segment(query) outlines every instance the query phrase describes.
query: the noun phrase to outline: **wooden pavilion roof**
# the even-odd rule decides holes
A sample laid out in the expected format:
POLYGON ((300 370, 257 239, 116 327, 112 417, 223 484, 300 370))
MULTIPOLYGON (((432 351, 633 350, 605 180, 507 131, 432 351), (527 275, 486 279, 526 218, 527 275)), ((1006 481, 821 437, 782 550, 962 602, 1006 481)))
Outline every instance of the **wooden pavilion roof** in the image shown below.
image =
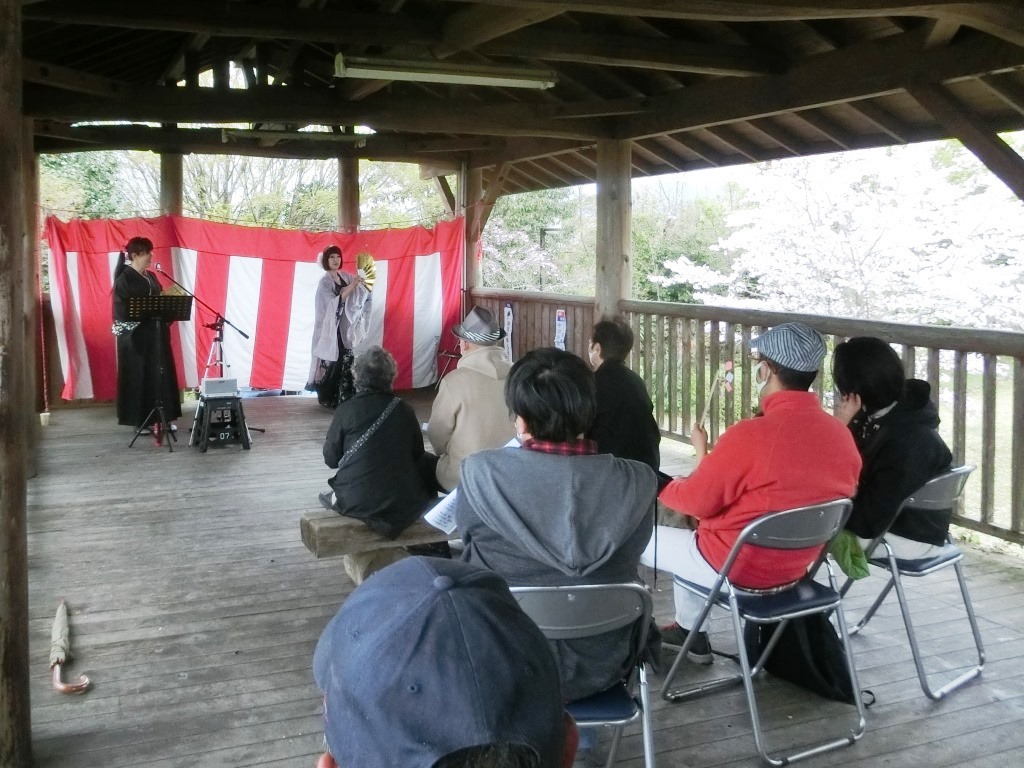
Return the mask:
POLYGON ((554 0, 221 0, 136 3, 123 0, 23 0, 24 113, 35 119, 36 151, 53 152, 111 148, 323 158, 350 156, 415 162, 445 172, 467 165, 486 168, 489 195, 594 182, 598 140, 632 139, 634 177, 957 136, 1019 193, 1024 191, 1020 160, 995 134, 1024 127, 1024 5, 1016 0, 988 2, 865 0, 554 0), (546 90, 335 78, 335 55, 438 61, 462 68, 486 64, 552 70, 557 84, 546 90), (229 61, 241 67, 247 87, 229 87, 229 61), (199 74, 212 70, 214 86, 201 88, 199 74), (375 133, 352 137, 349 126, 366 126, 375 133), (332 126, 331 132, 299 132, 308 125, 332 126))

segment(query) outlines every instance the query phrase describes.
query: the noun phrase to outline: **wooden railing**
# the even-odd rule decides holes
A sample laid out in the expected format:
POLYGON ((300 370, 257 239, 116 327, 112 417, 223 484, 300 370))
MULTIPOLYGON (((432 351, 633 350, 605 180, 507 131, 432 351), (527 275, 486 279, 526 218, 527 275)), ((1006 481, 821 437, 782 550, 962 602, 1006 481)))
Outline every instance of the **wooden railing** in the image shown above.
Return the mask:
MULTIPOLYGON (((625 301, 619 307, 637 335, 630 366, 646 380, 664 436, 688 441, 692 423, 701 415, 712 392, 712 383, 727 361, 733 361, 733 391, 723 391, 711 407, 708 427, 712 442, 729 424, 751 415, 754 399, 750 359, 751 341, 762 329, 797 319, 818 329, 828 338, 830 350, 839 341, 852 336, 869 335, 885 339, 897 346, 908 374, 929 382, 942 419, 940 431, 954 453, 956 463, 972 463, 979 468, 968 485, 966 500, 956 522, 966 527, 1024 545, 1024 334, 949 327, 909 325, 813 315, 801 315, 698 305, 625 301)), ((553 345, 557 310, 566 310, 566 349, 585 357, 594 317, 592 297, 476 289, 471 301, 488 307, 501 318, 506 303, 513 308, 512 350, 515 360, 531 348, 553 345)), ((829 357, 814 387, 826 408, 834 408, 837 402, 831 379, 829 357)))

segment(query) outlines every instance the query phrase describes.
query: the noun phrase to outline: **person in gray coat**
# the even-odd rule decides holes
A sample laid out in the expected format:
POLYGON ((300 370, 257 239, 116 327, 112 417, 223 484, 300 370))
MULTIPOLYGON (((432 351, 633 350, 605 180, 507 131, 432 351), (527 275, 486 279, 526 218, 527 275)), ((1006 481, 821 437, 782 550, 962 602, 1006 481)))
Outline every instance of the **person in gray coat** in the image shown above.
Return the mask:
MULTIPOLYGON (((514 419, 521 447, 482 451, 464 459, 455 515, 464 546, 463 560, 497 571, 511 586, 568 585, 619 583, 638 580, 638 560, 652 534, 657 480, 652 468, 640 462, 598 453, 594 441, 583 438, 596 413, 596 389, 592 372, 578 356, 552 348, 532 350, 512 367, 505 385, 505 401, 514 419)), ((599 692, 621 680, 631 648, 631 627, 589 638, 551 643, 559 665, 564 694, 569 701, 599 692)))

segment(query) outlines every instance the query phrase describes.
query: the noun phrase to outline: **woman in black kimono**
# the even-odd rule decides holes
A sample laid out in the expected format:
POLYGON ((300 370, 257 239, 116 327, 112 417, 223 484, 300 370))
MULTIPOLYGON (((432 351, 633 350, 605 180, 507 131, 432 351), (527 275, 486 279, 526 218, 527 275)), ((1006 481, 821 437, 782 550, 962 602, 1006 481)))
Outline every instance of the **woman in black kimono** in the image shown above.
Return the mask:
POLYGON ((113 302, 113 332, 117 337, 118 382, 117 387, 117 416, 119 424, 135 427, 150 427, 157 445, 161 445, 163 440, 158 415, 152 412, 157 400, 161 399, 167 423, 181 417, 180 395, 167 325, 151 320, 143 322, 128 320, 128 299, 160 295, 161 288, 154 273, 148 270, 152 257, 152 243, 148 238, 136 237, 129 240, 114 273, 113 302), (162 335, 158 349, 158 332, 162 335))

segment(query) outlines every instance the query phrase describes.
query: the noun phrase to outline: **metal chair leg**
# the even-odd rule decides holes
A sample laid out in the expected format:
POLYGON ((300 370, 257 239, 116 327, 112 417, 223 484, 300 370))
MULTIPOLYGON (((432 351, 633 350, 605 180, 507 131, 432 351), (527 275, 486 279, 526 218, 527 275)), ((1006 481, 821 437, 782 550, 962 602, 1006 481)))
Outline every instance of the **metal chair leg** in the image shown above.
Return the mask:
POLYGON ((912 622, 908 603, 894 558, 890 558, 890 567, 895 575, 894 579, 897 595, 918 677, 923 692, 932 700, 939 701, 949 693, 981 674, 984 664, 984 651, 979 630, 960 562, 953 563, 957 577, 978 653, 979 659, 978 665, 958 676, 937 690, 931 688, 912 622))
POLYGON ((710 615, 712 607, 710 602, 706 601, 692 628, 690 628, 686 639, 663 682, 661 695, 664 700, 675 703, 689 697, 694 696, 734 684, 741 681, 742 676, 736 675, 689 687, 672 689, 672 684, 694 641, 710 615))
POLYGON ((644 768, 655 768, 653 731, 651 723, 650 694, 645 668, 641 666, 639 670, 639 691, 642 709, 642 717, 641 721, 644 755, 644 768))
POLYGON ((868 623, 882 604, 894 586, 894 579, 890 578, 889 583, 885 586, 871 606, 854 627, 850 630, 850 634, 854 635, 861 631, 868 623))

